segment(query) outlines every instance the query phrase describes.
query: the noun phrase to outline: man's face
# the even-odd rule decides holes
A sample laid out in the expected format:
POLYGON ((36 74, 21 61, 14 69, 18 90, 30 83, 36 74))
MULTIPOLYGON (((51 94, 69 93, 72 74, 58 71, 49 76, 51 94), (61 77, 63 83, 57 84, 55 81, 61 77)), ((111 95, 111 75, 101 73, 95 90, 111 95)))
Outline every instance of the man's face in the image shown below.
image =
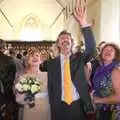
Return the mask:
POLYGON ((58 43, 58 47, 59 47, 61 52, 64 53, 70 53, 72 48, 72 42, 71 38, 72 40, 71 36, 70 36, 66 34, 62 34, 64 35, 60 35, 58 39, 59 40, 58 43))

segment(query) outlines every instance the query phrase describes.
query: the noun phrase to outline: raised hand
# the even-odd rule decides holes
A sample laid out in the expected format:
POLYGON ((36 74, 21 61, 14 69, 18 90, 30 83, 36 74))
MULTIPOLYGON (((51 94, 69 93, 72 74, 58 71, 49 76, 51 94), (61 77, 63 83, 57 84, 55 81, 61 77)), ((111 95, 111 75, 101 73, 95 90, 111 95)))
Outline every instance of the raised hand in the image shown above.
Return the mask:
POLYGON ((83 0, 83 5, 81 0, 77 0, 76 3, 76 5, 74 10, 74 14, 73 14, 78 23, 82 26, 84 26, 88 25, 87 18, 87 16, 86 9, 87 11, 86 6, 86 0, 83 0))

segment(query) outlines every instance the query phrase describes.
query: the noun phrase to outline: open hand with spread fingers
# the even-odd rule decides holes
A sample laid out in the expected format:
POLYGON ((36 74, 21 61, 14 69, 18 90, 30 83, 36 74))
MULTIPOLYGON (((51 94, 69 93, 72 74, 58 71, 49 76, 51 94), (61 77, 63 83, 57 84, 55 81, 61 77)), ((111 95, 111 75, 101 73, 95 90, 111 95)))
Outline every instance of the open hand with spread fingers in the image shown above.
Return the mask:
POLYGON ((88 25, 87 18, 87 14, 86 1, 84 0, 83 4, 82 5, 81 0, 77 0, 76 3, 76 4, 73 15, 74 15, 74 17, 81 26, 87 26, 88 25))

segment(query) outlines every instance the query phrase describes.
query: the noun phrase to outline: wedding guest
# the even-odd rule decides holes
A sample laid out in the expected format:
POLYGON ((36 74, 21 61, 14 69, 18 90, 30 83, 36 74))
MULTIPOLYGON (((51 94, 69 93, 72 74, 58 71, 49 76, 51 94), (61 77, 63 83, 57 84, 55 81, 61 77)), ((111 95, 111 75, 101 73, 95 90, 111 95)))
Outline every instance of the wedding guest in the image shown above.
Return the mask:
MULTIPOLYGON (((41 54, 39 50, 35 48, 32 48, 27 51, 27 57, 26 61, 28 65, 27 66, 23 73, 19 75, 16 79, 15 88, 16 100, 18 103, 19 104, 24 105, 24 107, 23 111, 20 109, 21 112, 19 113, 19 120, 50 120, 50 110, 48 98, 47 85, 47 73, 45 72, 41 72, 39 69, 39 65, 42 61, 41 54), (20 93, 19 88, 17 86, 18 82, 19 84, 21 79, 25 79, 25 81, 27 76, 27 78, 30 77, 32 79, 34 79, 33 82, 37 81, 40 85, 41 83, 40 91, 36 91, 39 93, 37 93, 32 97, 35 97, 35 101, 33 98, 33 101, 31 101, 35 103, 35 104, 36 105, 31 108, 30 107, 31 103, 32 102, 27 99, 26 99, 27 97, 25 93, 20 93), (21 113, 22 111, 23 113, 22 115, 21 113)), ((34 88, 34 90, 36 89, 38 88, 34 88)))
POLYGON ((1 39, 0 40, 0 87, 1 91, 0 104, 1 109, 0 110, 2 109, 2 105, 6 106, 5 108, 6 114, 3 119, 5 119, 10 118, 8 119, 13 120, 15 114, 14 113, 14 107, 15 101, 13 91, 12 89, 15 77, 16 71, 16 67, 13 61, 12 57, 8 56, 4 54, 3 53, 5 42, 1 39))
POLYGON ((94 92, 94 102, 96 105, 96 120, 120 120, 120 67, 120 50, 117 45, 111 43, 107 43, 102 49, 100 53, 100 57, 101 63, 100 67, 97 69, 93 78, 94 92))
POLYGON ((20 72, 24 69, 23 62, 22 60, 17 58, 16 55, 15 51, 12 49, 10 49, 9 52, 10 56, 12 57, 14 62, 16 66, 16 72, 20 72))
POLYGON ((105 41, 101 41, 98 45, 97 50, 98 50, 96 56, 94 57, 90 60, 91 66, 90 70, 89 68, 90 74, 89 72, 90 75, 89 80, 91 83, 91 90, 93 86, 93 82, 92 82, 94 74, 95 74, 96 69, 100 66, 100 61, 101 63, 100 58, 100 54, 102 49, 106 43, 105 41))
POLYGON ((77 4, 74 12, 74 16, 78 22, 81 27, 82 32, 85 39, 85 44, 86 48, 83 54, 79 53, 72 54, 73 39, 72 38, 71 33, 70 33, 66 31, 62 31, 58 36, 56 43, 59 49, 60 55, 52 59, 45 61, 40 67, 41 70, 49 72, 48 73, 48 89, 50 105, 51 106, 52 118, 54 120, 84 120, 85 118, 85 113, 88 112, 92 111, 93 109, 88 91, 88 88, 84 73, 84 65, 88 62, 95 51, 95 43, 93 35, 90 26, 86 20, 86 9, 84 5, 83 9, 79 4, 77 4))

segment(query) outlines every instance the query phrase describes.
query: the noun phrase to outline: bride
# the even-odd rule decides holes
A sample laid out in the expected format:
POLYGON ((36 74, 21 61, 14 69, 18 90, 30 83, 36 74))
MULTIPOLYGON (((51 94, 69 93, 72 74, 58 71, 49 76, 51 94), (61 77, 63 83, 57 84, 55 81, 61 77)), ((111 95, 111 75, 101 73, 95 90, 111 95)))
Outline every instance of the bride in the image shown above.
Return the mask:
POLYGON ((21 111, 20 109, 19 111, 19 120, 50 120, 50 108, 48 99, 47 84, 47 74, 46 72, 42 72, 39 70, 39 66, 42 61, 42 60, 39 50, 35 48, 33 48, 28 50, 27 59, 26 64, 27 62, 27 66, 23 74, 19 75, 19 78, 18 76, 16 84, 18 83, 21 77, 28 76, 35 77, 41 84, 41 89, 39 93, 35 94, 35 106, 31 108, 30 108, 28 103, 24 100, 25 96, 25 94, 20 94, 17 90, 17 89, 15 90, 16 100, 19 104, 24 104, 24 107, 22 111, 22 117, 21 114, 20 115, 21 111))

